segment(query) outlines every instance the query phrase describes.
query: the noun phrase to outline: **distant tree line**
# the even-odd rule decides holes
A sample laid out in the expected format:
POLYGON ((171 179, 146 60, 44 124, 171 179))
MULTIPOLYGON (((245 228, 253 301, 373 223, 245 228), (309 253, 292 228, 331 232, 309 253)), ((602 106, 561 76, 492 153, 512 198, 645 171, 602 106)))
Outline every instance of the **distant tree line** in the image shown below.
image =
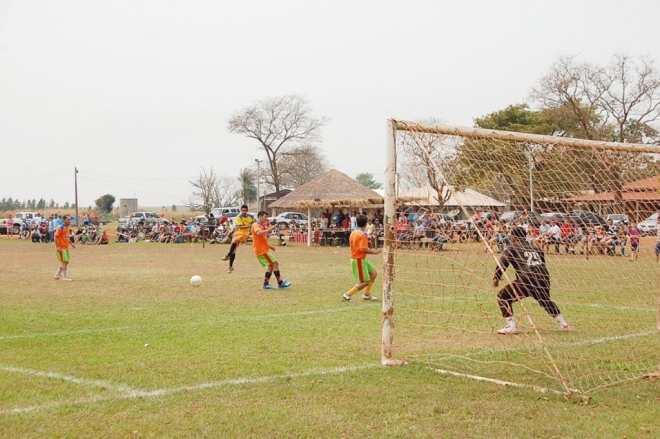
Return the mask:
POLYGON ((73 204, 66 202, 62 205, 55 202, 52 198, 48 203, 45 199, 41 198, 38 201, 35 199, 21 201, 10 197, 8 198, 3 198, 0 201, 0 211, 14 211, 19 210, 36 211, 46 209, 64 209, 75 208, 75 203, 73 204))

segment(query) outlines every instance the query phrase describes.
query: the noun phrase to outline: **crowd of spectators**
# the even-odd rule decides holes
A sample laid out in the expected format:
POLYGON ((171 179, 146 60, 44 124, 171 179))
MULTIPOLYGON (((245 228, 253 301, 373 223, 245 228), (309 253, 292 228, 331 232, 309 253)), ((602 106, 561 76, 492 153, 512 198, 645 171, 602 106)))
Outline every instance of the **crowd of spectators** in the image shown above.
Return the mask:
MULTIPOLYGON (((30 238, 33 243, 50 243, 54 242, 54 234, 57 227, 64 223, 61 214, 52 214, 48 216, 38 213, 32 218, 27 218, 23 219, 23 223, 30 231, 30 238)), ((107 233, 99 227, 95 226, 92 217, 86 215, 81 226, 71 233, 70 239, 73 243, 87 245, 97 245, 106 244, 110 241, 107 233)))
POLYGON ((557 219, 550 221, 542 219, 540 225, 536 225, 524 211, 519 219, 506 223, 500 222, 498 213, 494 210, 485 212, 477 209, 473 217, 459 226, 455 226, 440 215, 420 208, 416 211, 412 210, 398 212, 395 228, 396 246, 405 248, 431 247, 435 250, 442 250, 447 242, 458 242, 461 235, 478 240, 484 239, 490 249, 501 252, 511 243, 510 232, 513 227, 520 226, 526 230, 528 241, 546 252, 573 254, 601 254, 626 256, 626 247, 632 239, 634 246, 638 245, 640 233, 635 224, 615 224, 611 219, 603 226, 590 223, 583 227, 571 223, 566 219, 560 223, 557 219))

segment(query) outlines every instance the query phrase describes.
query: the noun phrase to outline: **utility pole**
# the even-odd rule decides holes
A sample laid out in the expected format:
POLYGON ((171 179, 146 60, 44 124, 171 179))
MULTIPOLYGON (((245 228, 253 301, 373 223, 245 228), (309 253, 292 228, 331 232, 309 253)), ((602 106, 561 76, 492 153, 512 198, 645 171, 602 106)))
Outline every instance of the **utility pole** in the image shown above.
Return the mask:
POLYGON ((76 206, 75 210, 76 216, 76 227, 79 227, 79 216, 78 195, 77 176, 78 172, 77 167, 74 167, 74 171, 75 193, 75 202, 76 206))

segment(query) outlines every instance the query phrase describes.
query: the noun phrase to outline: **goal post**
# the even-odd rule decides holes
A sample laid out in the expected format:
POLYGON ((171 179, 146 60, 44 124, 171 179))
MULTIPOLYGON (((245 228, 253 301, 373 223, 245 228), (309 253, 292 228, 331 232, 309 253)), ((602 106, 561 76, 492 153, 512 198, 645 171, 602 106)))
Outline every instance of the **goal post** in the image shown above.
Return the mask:
POLYGON ((589 395, 607 387, 653 374, 660 369, 660 286, 655 251, 656 236, 643 236, 633 224, 660 210, 660 146, 597 141, 389 119, 387 123, 384 211, 382 331, 382 363, 390 366, 413 361, 443 373, 566 394, 589 395), (550 295, 571 329, 565 332, 548 300, 506 296, 501 290, 516 279, 515 269, 501 266, 501 252, 512 244, 511 227, 519 226, 526 230, 525 241, 541 254, 550 274, 550 295), (502 316, 507 303, 512 304, 517 334, 501 335, 496 331, 508 323, 502 316), (628 215, 630 224, 620 223, 600 224, 607 214, 628 215), (503 272, 499 287, 493 287, 492 280, 498 265, 503 272), (547 232, 556 223, 556 236, 547 232), (448 217, 460 219, 455 225, 448 217))

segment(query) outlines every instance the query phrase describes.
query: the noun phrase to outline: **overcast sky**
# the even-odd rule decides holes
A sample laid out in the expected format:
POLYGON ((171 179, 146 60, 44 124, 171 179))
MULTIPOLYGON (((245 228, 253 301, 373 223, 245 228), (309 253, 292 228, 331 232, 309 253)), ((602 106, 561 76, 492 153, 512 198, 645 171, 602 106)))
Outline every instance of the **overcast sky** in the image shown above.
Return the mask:
POLYGON ((576 55, 582 62, 607 63, 615 53, 650 56, 660 69, 660 0, 444 1, 275 1, 117 1, 15 1, 0 1, 0 197, 74 202, 74 167, 79 168, 79 205, 90 206, 98 196, 109 193, 118 198, 138 198, 141 206, 169 206, 187 201, 192 189, 188 181, 198 176, 202 167, 233 177, 265 156, 254 141, 227 132, 229 115, 261 99, 290 94, 305 95, 316 117, 332 118, 324 128, 321 148, 332 167, 352 177, 367 171, 383 182, 385 130, 386 118, 419 119, 434 117, 451 124, 473 126, 473 119, 526 100, 530 90, 560 55, 576 55))

